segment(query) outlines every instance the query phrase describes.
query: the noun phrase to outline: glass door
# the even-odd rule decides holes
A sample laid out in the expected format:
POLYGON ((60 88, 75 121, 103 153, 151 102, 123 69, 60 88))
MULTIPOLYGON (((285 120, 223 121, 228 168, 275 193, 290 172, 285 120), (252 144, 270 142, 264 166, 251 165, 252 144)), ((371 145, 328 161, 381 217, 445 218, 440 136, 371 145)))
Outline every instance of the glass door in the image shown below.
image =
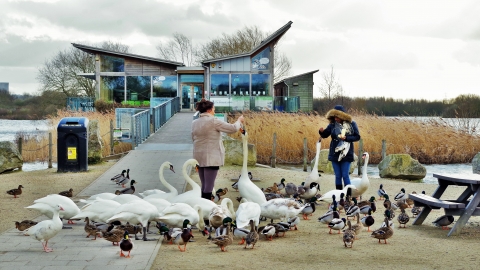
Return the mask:
POLYGON ((204 92, 203 90, 204 86, 203 84, 193 83, 183 83, 181 84, 182 94, 182 109, 189 109, 193 111, 195 108, 195 104, 204 97, 204 92))

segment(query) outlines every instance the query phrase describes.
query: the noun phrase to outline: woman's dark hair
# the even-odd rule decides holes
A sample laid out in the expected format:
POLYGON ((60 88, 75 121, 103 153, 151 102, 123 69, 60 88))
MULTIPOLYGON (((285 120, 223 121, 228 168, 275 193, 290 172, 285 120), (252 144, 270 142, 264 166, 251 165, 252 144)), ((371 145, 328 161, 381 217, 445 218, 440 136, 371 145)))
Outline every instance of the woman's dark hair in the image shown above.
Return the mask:
POLYGON ((214 104, 213 102, 205 99, 202 99, 196 103, 196 110, 200 112, 200 113, 204 113, 209 110, 213 108, 214 104))

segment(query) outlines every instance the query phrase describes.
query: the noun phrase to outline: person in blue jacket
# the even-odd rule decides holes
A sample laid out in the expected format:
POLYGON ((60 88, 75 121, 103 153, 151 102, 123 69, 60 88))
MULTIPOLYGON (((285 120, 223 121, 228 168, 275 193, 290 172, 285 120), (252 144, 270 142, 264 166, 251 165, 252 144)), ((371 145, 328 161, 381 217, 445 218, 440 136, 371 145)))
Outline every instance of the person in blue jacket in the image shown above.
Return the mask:
POLYGON ((352 120, 352 116, 346 113, 344 107, 341 105, 336 105, 335 107, 327 112, 326 117, 329 122, 327 128, 319 127, 319 133, 322 138, 326 138, 331 135, 331 141, 329 151, 328 160, 332 162, 335 178, 336 189, 339 190, 343 189, 343 185, 347 186, 350 182, 349 172, 351 163, 354 161, 354 147, 353 142, 359 141, 361 137, 356 122, 352 120))

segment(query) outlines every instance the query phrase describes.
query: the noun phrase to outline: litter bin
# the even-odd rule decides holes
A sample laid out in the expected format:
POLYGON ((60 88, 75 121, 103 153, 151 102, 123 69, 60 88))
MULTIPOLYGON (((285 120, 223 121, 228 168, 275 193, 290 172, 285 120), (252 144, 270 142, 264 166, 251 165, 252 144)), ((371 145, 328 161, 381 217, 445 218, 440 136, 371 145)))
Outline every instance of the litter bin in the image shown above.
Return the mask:
POLYGON ((58 167, 57 172, 69 172, 88 171, 88 119, 83 117, 67 117, 60 120, 57 129, 57 159, 58 157, 57 165, 58 167))

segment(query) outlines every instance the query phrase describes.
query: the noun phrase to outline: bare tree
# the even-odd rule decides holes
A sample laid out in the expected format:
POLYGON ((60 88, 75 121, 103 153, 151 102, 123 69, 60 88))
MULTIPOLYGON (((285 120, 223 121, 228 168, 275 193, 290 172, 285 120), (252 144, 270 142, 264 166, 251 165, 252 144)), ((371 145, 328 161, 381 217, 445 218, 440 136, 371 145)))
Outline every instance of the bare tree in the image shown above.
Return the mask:
POLYGON ((321 85, 319 86, 319 90, 322 98, 326 99, 329 102, 328 107, 332 107, 337 100, 342 97, 344 93, 343 88, 339 83, 336 77, 336 76, 333 65, 332 64, 330 72, 324 72, 322 73, 323 77, 323 81, 321 85))
POLYGON ((198 62, 195 56, 196 54, 195 49, 190 38, 180 33, 175 32, 173 35, 173 39, 165 43, 161 43, 156 47, 158 51, 160 58, 174 61, 181 62, 189 66, 195 65, 199 65, 199 60, 198 62))

